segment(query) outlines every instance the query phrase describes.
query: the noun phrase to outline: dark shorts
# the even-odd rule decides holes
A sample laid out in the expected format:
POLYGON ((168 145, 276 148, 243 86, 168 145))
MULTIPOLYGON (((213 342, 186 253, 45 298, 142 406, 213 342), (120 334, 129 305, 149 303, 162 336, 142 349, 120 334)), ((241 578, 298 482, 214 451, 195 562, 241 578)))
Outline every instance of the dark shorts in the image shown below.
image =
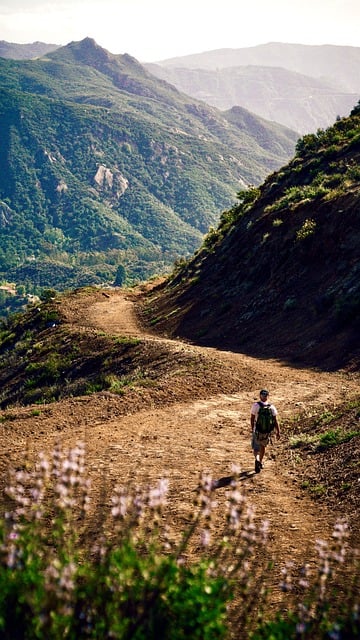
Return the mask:
POLYGON ((270 438, 270 434, 260 434, 257 432, 253 432, 251 443, 251 446, 254 451, 259 451, 261 445, 265 447, 268 445, 270 438))

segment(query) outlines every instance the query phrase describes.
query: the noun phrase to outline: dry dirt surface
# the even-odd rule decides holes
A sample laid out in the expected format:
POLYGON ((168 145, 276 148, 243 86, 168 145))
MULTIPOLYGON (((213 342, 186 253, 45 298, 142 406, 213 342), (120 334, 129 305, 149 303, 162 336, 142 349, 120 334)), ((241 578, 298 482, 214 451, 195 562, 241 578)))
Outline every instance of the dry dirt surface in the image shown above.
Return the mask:
MULTIPOLYGON (((338 514, 311 500, 294 481, 296 464, 284 463, 283 451, 288 447, 286 428, 282 430, 281 440, 268 447, 263 471, 255 475, 253 455, 250 446, 250 408, 261 387, 270 388, 270 398, 278 410, 281 423, 297 412, 321 406, 328 408, 334 403, 351 399, 358 391, 358 380, 341 373, 326 373, 308 369, 294 368, 273 360, 259 360, 239 354, 202 347, 152 334, 150 329, 141 326, 136 313, 137 293, 114 290, 107 293, 98 292, 85 298, 69 297, 65 307, 66 320, 78 329, 103 331, 114 335, 139 337, 152 344, 166 346, 169 353, 173 350, 199 354, 209 364, 207 374, 203 369, 198 373, 193 398, 188 389, 184 400, 178 392, 172 402, 172 379, 169 371, 167 401, 130 406, 126 411, 121 410, 121 398, 107 393, 68 399, 49 405, 38 417, 27 408, 18 408, 10 429, 0 424, 2 470, 5 464, 20 465, 26 452, 33 459, 40 450, 50 452, 57 441, 68 447, 80 439, 86 443, 88 472, 92 482, 93 496, 101 514, 110 504, 112 489, 115 484, 152 483, 165 476, 169 479, 169 503, 170 525, 180 528, 188 521, 200 473, 205 470, 216 480, 233 475, 233 465, 240 467, 241 486, 256 511, 258 520, 268 519, 270 523, 270 537, 267 553, 275 557, 274 583, 279 581, 281 565, 291 559, 298 567, 306 560, 313 561, 315 540, 320 538, 329 540, 338 514), (243 382, 232 393, 226 392, 226 378, 232 372, 243 382), (219 376, 218 390, 208 383, 214 365, 223 370, 223 384, 219 376)), ((221 529, 229 487, 219 486, 214 492, 216 521, 221 529)))

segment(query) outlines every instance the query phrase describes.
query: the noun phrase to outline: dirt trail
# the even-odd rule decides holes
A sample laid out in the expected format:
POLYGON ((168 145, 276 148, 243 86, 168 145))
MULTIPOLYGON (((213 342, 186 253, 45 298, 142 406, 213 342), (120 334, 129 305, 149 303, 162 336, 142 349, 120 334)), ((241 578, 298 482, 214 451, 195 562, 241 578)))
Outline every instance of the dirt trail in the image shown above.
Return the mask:
MULTIPOLYGON (((132 416, 97 425, 92 430, 90 447, 92 464, 99 465, 100 456, 110 478, 118 479, 119 469, 125 469, 128 477, 148 477, 153 480, 165 474, 169 477, 174 511, 179 515, 188 513, 194 496, 193 491, 201 471, 206 470, 215 478, 231 475, 233 464, 240 465, 246 493, 261 519, 268 519, 271 523, 271 549, 282 561, 290 559, 302 563, 318 538, 328 538, 331 534, 335 516, 313 502, 300 492, 291 479, 296 472, 296 464, 291 468, 282 464, 281 447, 275 443, 268 448, 263 471, 258 475, 254 474, 250 438, 249 414, 251 402, 258 397, 258 385, 245 391, 229 395, 219 394, 203 401, 181 402, 159 410, 143 411, 132 416)), ((278 407, 280 419, 292 415, 298 410, 321 404, 330 410, 334 400, 345 399, 353 393, 352 383, 342 375, 317 372, 290 367, 275 361, 260 361, 243 355, 166 340, 176 349, 183 348, 198 351, 211 357, 232 362, 235 367, 251 369, 263 377, 263 385, 271 389, 271 400, 278 407)), ((79 322, 115 334, 144 337, 144 332, 137 322, 132 301, 121 294, 106 298, 86 309, 86 317, 78 318, 79 322)), ((223 511, 226 489, 222 488, 216 491, 219 517, 223 511)), ((148 333, 149 340, 163 340, 148 333)), ((282 433, 282 440, 286 442, 286 433, 282 433)))
MULTIPOLYGON (((51 405, 37 418, 26 415, 11 425, 11 451, 14 458, 21 456, 27 446, 34 452, 44 447, 50 450, 57 439, 69 445, 79 439, 85 440, 87 449, 87 465, 98 504, 109 504, 113 484, 148 480, 152 483, 166 475, 170 483, 169 508, 174 529, 188 520, 200 472, 206 470, 216 479, 231 475, 234 463, 241 468, 242 485, 260 520, 269 519, 271 532, 268 552, 275 555, 278 572, 274 579, 278 581, 280 566, 289 559, 300 565, 311 556, 316 538, 330 538, 336 514, 328 513, 325 507, 320 507, 303 494, 293 481, 297 464, 290 467, 282 463, 281 451, 287 439, 286 431, 282 435, 282 441, 269 446, 263 471, 255 476, 250 441, 250 405, 259 392, 259 380, 270 389, 271 401, 278 407, 280 420, 306 408, 321 404, 330 410, 333 402, 346 399, 357 391, 355 382, 340 374, 330 374, 290 367, 275 361, 260 361, 243 355, 195 346, 154 336, 137 322, 133 299, 120 291, 96 298, 94 303, 87 299, 69 303, 68 320, 79 328, 102 330, 111 334, 138 336, 156 342, 166 340, 169 348, 196 351, 209 358, 231 363, 241 371, 252 371, 246 389, 233 394, 210 395, 204 400, 177 402, 161 408, 154 406, 125 416, 115 411, 110 396, 102 395, 79 399, 68 399, 57 405, 51 405)), ((217 500, 216 517, 221 528, 228 488, 222 487, 213 492, 217 500)))

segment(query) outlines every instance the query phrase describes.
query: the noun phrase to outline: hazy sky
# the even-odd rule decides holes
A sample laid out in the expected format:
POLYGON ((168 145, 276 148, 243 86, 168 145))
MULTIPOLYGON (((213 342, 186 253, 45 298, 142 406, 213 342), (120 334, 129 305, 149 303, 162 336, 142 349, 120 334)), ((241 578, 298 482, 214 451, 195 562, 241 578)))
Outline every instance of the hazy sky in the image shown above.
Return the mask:
POLYGON ((0 0, 0 40, 16 43, 31 43, 37 41, 61 45, 80 40, 88 36, 95 39, 98 44, 113 53, 128 53, 143 62, 162 60, 171 57, 222 48, 241 48, 269 42, 281 42, 307 44, 326 44, 360 46, 360 0, 150 0, 0 0))

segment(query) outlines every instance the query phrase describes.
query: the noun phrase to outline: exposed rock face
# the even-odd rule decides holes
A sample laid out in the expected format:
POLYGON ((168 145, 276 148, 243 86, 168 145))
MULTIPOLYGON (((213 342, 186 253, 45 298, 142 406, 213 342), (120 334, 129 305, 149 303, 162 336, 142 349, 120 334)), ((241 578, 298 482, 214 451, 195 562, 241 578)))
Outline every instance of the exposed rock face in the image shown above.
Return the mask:
POLYGON ((103 165, 100 165, 94 177, 94 180, 99 187, 104 190, 115 191, 116 198, 120 198, 124 193, 128 187, 129 183, 127 179, 117 170, 112 171, 108 168, 103 165))
POLYGON ((68 187, 66 183, 62 180, 61 180, 57 186, 56 191, 59 193, 66 192, 68 189, 68 187))
POLYGON ((8 205, 4 202, 0 202, 0 228, 5 226, 10 223, 12 211, 8 205))
POLYGON ((111 189, 113 185, 113 175, 111 171, 109 169, 102 165, 100 165, 94 178, 95 181, 100 187, 105 188, 107 187, 111 189))

